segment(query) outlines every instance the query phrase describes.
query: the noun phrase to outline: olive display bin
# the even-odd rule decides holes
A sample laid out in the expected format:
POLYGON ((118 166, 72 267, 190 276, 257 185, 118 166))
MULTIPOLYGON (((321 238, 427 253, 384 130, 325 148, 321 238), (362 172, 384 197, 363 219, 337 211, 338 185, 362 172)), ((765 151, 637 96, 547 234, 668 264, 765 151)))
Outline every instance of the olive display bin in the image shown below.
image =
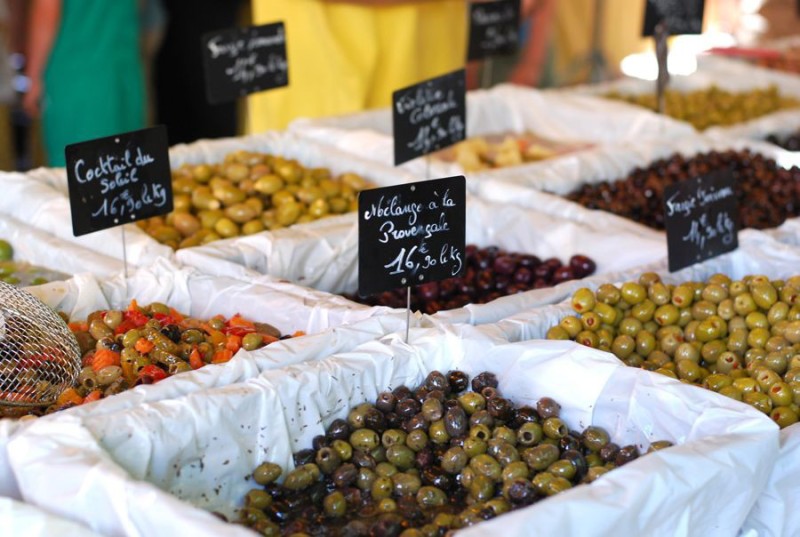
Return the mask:
MULTIPOLYGON (((703 281, 716 273, 725 274, 734 279, 753 274, 762 274, 774 279, 781 279, 800 274, 800 249, 780 243, 763 234, 752 230, 740 233, 740 248, 735 251, 673 273, 668 272, 666 262, 651 264, 630 272, 617 280, 607 280, 606 284, 637 280, 642 273, 649 271, 658 272, 665 283, 677 284, 688 281, 703 281)), ((771 475, 763 494, 759 498, 744 524, 744 530, 755 531, 744 535, 761 535, 773 537, 795 534, 800 528, 800 515, 795 507, 797 497, 800 493, 800 486, 795 478, 800 470, 800 460, 797 456, 797 450, 800 443, 800 424, 795 424, 780 431, 781 447, 775 462, 775 469, 771 475)), ((514 315, 494 324, 484 325, 480 328, 499 338, 506 338, 512 341, 524 341, 544 338, 549 328, 557 324, 562 318, 575 313, 568 300, 560 304, 548 306, 514 315)), ((587 280, 587 287, 595 291, 598 286, 598 278, 587 280)), ((724 399, 728 397, 709 392, 709 396, 724 399)), ((742 407, 750 405, 732 402, 742 407)))
MULTIPOLYGON (((782 96, 800 99, 800 77, 795 75, 714 56, 696 56, 697 70, 689 75, 678 75, 671 73, 668 89, 682 93, 716 88, 735 93, 767 88, 774 86, 782 96)), ((781 110, 755 118, 726 126, 712 126, 702 132, 715 136, 760 139, 764 136, 758 136, 759 130, 766 126, 782 131, 791 126, 790 116, 783 116, 781 110)), ((624 95, 653 95, 655 91, 655 81, 628 77, 600 84, 581 85, 563 89, 552 90, 559 93, 587 95, 602 97, 611 91, 624 95)), ((638 109, 644 109, 637 105, 624 103, 638 109)), ((623 102, 615 99, 608 100, 617 103, 623 102)))
POLYGON ((265 372, 249 381, 85 419, 70 414, 66 419, 36 421, 9 444, 10 459, 25 501, 109 535, 250 535, 246 529, 226 525, 208 511, 233 516, 251 484, 246 477, 265 459, 289 468, 292 452, 303 448, 335 418, 343 418, 351 407, 399 385, 417 386, 431 370, 461 369, 472 376, 487 369, 497 374, 500 392, 517 404, 533 404, 543 396, 553 397, 562 405, 561 416, 569 427, 582 429, 590 424, 604 427, 619 445, 635 444, 644 451, 653 440, 670 440, 675 446, 638 459, 596 481, 471 528, 464 533, 516 535, 606 535, 610 534, 733 535, 763 487, 778 448, 778 428, 756 411, 669 379, 622 366, 612 356, 568 342, 532 342, 509 344, 482 332, 480 327, 464 326, 448 330, 412 329, 409 345, 398 335, 389 335, 326 359, 265 372))
MULTIPOLYGON (((514 204, 555 215, 600 229, 617 229, 622 228, 645 237, 661 236, 665 240, 666 234, 631 219, 602 210, 592 210, 563 197, 583 186, 615 181, 626 178, 636 168, 646 168, 655 161, 678 153, 688 158, 695 155, 712 151, 747 150, 776 161, 779 167, 788 169, 800 164, 797 155, 765 142, 749 140, 695 136, 683 139, 608 146, 601 151, 576 155, 570 166, 561 168, 552 167, 537 175, 514 173, 513 168, 489 175, 475 174, 476 196, 498 204, 514 204)), ((791 231, 800 217, 790 217, 780 226, 762 231, 788 241, 796 240, 791 231), (790 229, 784 232, 784 226, 790 229)))
MULTIPOLYGON (((180 268, 163 259, 152 267, 132 272, 126 282, 122 275, 104 281, 85 272, 65 282, 56 282, 26 289, 48 305, 69 314, 72 319, 82 320, 95 310, 125 309, 133 298, 143 307, 152 302, 161 302, 195 318, 207 319, 219 314, 229 318, 238 313, 250 320, 270 323, 289 336, 300 329, 309 335, 280 341, 253 351, 240 350, 228 363, 210 364, 196 370, 179 374, 150 385, 142 385, 96 402, 50 414, 37 420, 59 420, 69 414, 92 416, 132 407, 145 402, 165 400, 208 388, 241 382, 268 369, 325 357, 332 353, 347 350, 358 344, 405 328, 404 315, 386 315, 387 309, 355 305, 338 297, 329 297, 289 284, 263 279, 259 282, 242 282, 231 278, 206 276, 194 269, 180 268)), ((0 496, 20 497, 8 464, 5 447, 10 439, 32 422, 3 419, 0 423, 0 496)))
POLYGON ((9 242, 14 250, 14 261, 22 263, 63 275, 72 275, 82 272, 90 272, 99 276, 107 276, 120 272, 123 268, 123 263, 115 259, 82 247, 28 226, 15 218, 5 215, 0 215, 0 238, 9 242))
MULTIPOLYGON (((554 142, 597 147, 565 153, 540 161, 484 172, 490 176, 495 172, 514 169, 519 173, 537 175, 555 163, 569 167, 573 155, 594 151, 605 144, 691 136, 695 130, 681 122, 621 103, 612 103, 589 96, 537 90, 526 87, 502 84, 491 89, 471 91, 467 93, 466 138, 489 135, 530 133, 554 142)), ((350 115, 313 119, 301 119, 292 123, 289 129, 302 135, 360 157, 366 156, 382 164, 390 166, 394 164, 394 152, 391 108, 385 108, 350 115)), ((445 177, 465 173, 459 164, 440 160, 434 155, 404 163, 401 167, 419 177, 445 177)), ((475 184, 471 172, 467 178, 467 186, 470 191, 475 184)))
MULTIPOLYGON (((332 293, 356 293, 358 285, 358 226, 356 214, 351 214, 292 228, 181 250, 176 253, 179 261, 209 274, 232 275, 243 280, 266 274, 332 293)), ((510 252, 532 253, 543 260, 554 256, 567 264, 571 255, 580 254, 590 257, 597 265, 596 274, 603 275, 632 268, 667 255, 664 238, 655 232, 647 236, 631 231, 625 226, 601 229, 588 223, 573 222, 563 216, 511 205, 487 202, 468 195, 466 203, 466 243, 482 248, 496 246, 510 252), (627 247, 621 250, 616 246, 622 242, 627 247)), ((456 322, 492 322, 520 310, 561 300, 580 283, 576 281, 568 281, 554 288, 538 289, 498 299, 486 305, 474 305, 437 314, 441 318, 456 322)))
MULTIPOLYGON (((126 246, 124 254, 121 228, 113 228, 78 237, 73 237, 66 174, 64 168, 40 168, 26 174, 0 172, 0 182, 3 186, 3 195, 0 199, 0 216, 9 215, 27 223, 33 227, 121 261, 126 254, 129 265, 148 266, 159 258, 174 259, 175 250, 159 243, 134 224, 124 225, 126 246)), ((176 145, 170 149, 170 162, 173 170, 184 164, 221 163, 226 155, 238 151, 265 152, 296 160, 306 167, 326 167, 335 174, 350 172, 359 174, 379 186, 388 186, 414 180, 409 174, 337 151, 331 148, 289 133, 269 132, 255 135, 214 140, 202 140, 189 144, 176 145)))

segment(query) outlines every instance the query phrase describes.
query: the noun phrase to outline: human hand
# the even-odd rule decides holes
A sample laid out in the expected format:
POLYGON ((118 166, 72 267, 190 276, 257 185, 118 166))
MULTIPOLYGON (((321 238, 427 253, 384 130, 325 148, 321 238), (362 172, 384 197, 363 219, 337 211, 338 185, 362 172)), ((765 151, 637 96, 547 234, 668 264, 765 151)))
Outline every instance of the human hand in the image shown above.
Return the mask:
POLYGON ((38 118, 41 112, 40 101, 42 93, 42 83, 40 79, 31 77, 28 90, 23 97, 22 104, 24 111, 32 118, 38 118))

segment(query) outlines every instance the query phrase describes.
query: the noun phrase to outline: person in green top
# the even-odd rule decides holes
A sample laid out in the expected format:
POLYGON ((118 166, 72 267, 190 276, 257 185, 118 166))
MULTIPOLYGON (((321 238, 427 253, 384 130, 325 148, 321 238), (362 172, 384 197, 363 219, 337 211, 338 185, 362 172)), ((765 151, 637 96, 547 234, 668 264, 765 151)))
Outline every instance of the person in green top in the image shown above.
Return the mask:
POLYGON ((32 117, 42 116, 44 142, 50 166, 63 166, 65 162, 65 145, 142 128, 146 120, 145 91, 140 44, 138 0, 32 0, 27 73, 31 84, 22 104, 32 117))

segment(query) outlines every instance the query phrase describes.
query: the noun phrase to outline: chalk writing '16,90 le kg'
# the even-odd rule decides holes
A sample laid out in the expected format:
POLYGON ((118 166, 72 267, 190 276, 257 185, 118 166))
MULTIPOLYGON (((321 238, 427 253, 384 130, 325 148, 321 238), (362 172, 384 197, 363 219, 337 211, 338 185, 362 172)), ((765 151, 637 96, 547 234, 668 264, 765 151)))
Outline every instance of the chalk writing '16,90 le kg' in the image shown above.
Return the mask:
POLYGON ((165 206, 168 200, 167 193, 163 186, 156 184, 143 184, 136 188, 127 188, 112 198, 104 198, 100 207, 92 213, 92 217, 97 217, 118 216, 122 218, 135 215, 138 212, 147 207, 155 207, 160 208, 165 206))
POLYGON ((407 274, 414 277, 421 270, 426 270, 439 265, 451 265, 450 276, 454 276, 461 272, 463 265, 461 250, 446 243, 442 245, 438 253, 430 253, 424 241, 420 246, 413 246, 407 252, 405 247, 401 248, 396 258, 392 261, 383 267, 391 270, 389 275, 398 275, 407 274))

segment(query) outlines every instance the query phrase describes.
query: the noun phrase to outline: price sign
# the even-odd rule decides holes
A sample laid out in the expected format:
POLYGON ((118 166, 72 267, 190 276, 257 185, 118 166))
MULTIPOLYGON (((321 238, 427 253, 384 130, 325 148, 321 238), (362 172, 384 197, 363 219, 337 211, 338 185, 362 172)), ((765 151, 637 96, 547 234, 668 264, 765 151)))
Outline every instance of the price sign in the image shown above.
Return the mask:
POLYGON ((670 35, 701 34, 705 4, 705 0, 646 0, 646 4, 642 35, 646 37, 654 35, 655 27, 661 20, 665 21, 670 35))
POLYGON ((664 197, 665 223, 667 236, 669 268, 671 272, 736 249, 738 245, 739 220, 738 215, 738 202, 735 191, 735 181, 730 170, 725 170, 710 173, 702 177, 683 181, 677 184, 666 187, 664 197))
POLYGON ((470 27, 468 49, 468 61, 478 60, 492 56, 513 54, 518 49, 520 16, 520 0, 500 0, 493 2, 478 2, 470 4, 470 27))
POLYGON ((359 295, 364 296, 384 291, 457 276, 466 269, 465 246, 465 177, 453 177, 362 191, 359 195, 359 295))
POLYGON ((208 101, 213 104, 231 101, 249 94, 288 85, 288 65, 284 24, 280 22, 266 25, 228 29, 205 34, 202 39, 203 60, 208 101))
POLYGON ((447 147, 465 139, 466 133, 466 98, 465 69, 457 71, 398 90, 393 93, 393 125, 395 164, 396 165, 447 147))
POLYGON ((162 126, 150 128, 74 144, 67 146, 65 151, 73 233, 78 236, 131 222, 169 213, 173 210, 173 197, 166 128, 162 126))

